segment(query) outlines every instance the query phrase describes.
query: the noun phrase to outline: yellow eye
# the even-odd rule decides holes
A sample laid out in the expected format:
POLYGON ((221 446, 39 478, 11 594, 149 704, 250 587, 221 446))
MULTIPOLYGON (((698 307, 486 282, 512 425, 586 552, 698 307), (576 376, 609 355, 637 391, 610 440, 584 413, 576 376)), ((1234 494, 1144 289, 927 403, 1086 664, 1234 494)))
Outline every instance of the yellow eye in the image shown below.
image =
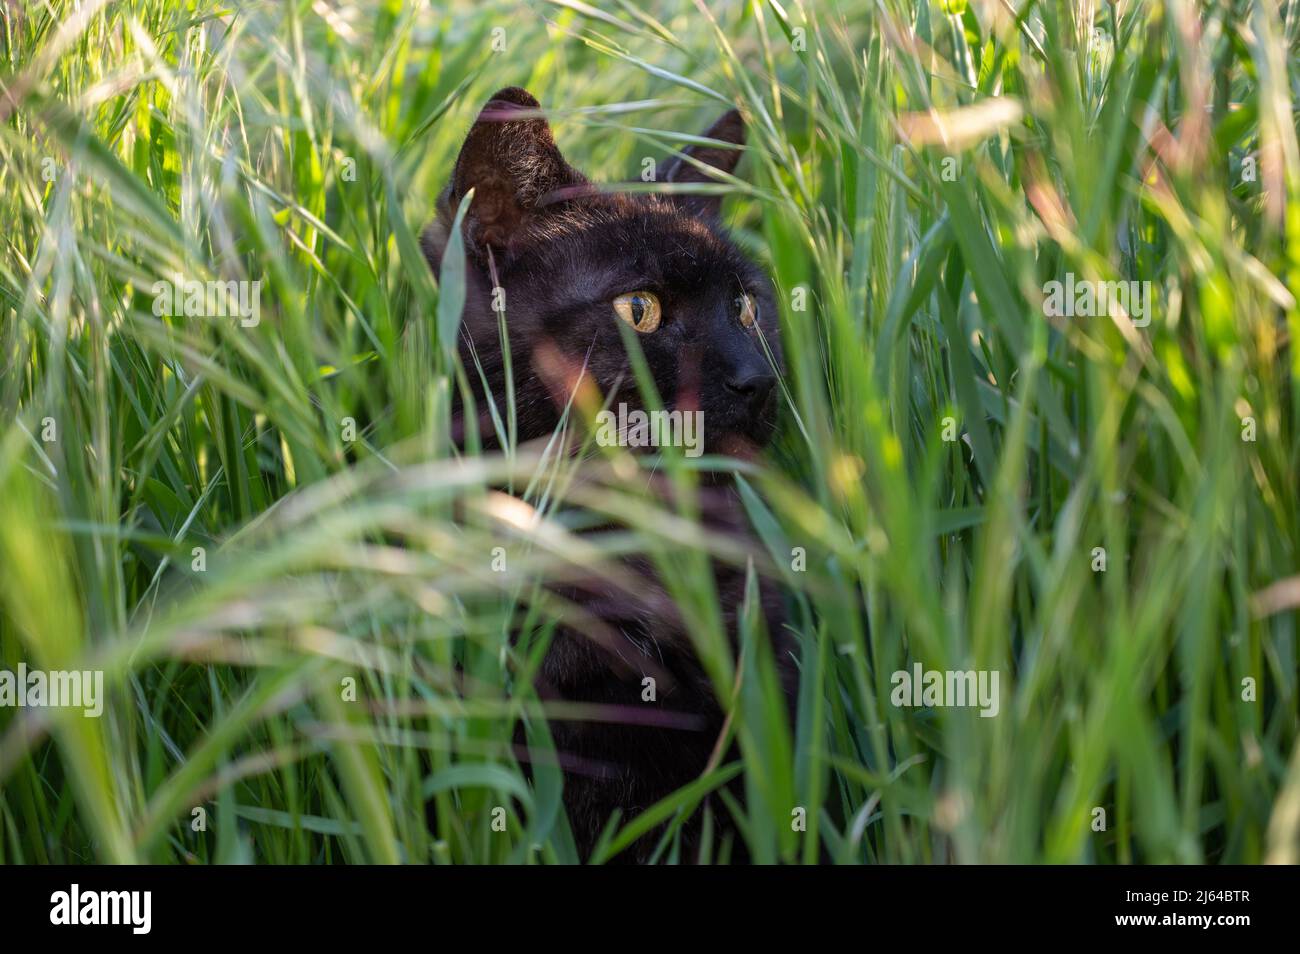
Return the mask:
POLYGON ((614 301, 614 308, 619 318, 629 324, 639 333, 646 334, 653 332, 659 327, 661 318, 661 308, 659 300, 653 293, 646 291, 637 291, 619 296, 614 301))
POLYGON ((742 294, 736 301, 738 319, 744 327, 749 328, 753 327, 757 320, 757 304, 752 297, 747 294, 742 294))

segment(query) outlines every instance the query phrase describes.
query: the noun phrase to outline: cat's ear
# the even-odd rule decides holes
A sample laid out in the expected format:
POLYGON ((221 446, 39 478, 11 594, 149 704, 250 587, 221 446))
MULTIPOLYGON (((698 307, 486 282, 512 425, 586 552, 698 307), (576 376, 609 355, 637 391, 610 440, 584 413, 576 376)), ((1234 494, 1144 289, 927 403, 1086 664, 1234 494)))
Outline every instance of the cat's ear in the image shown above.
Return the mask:
MULTIPOLYGON (((656 172, 656 181, 678 183, 716 183, 718 180, 688 161, 673 155, 660 164, 656 172)), ((719 146, 691 145, 681 151, 704 165, 728 174, 733 172, 742 153, 741 148, 727 148, 719 146)), ((703 133, 703 137, 743 147, 745 140, 745 127, 739 112, 731 109, 703 133)), ((671 196, 672 202, 699 218, 717 219, 720 214, 722 195, 699 195, 677 194, 671 196)))
POLYGON ((441 212, 451 220, 465 194, 472 188, 476 191, 463 228, 469 253, 483 255, 488 247, 502 251, 526 241, 541 218, 559 208, 542 202, 555 199, 557 190, 586 183, 584 177, 566 163, 555 143, 547 120, 542 116, 539 102, 523 88, 512 87, 499 90, 481 111, 468 134, 455 165, 451 183, 443 198, 441 212))

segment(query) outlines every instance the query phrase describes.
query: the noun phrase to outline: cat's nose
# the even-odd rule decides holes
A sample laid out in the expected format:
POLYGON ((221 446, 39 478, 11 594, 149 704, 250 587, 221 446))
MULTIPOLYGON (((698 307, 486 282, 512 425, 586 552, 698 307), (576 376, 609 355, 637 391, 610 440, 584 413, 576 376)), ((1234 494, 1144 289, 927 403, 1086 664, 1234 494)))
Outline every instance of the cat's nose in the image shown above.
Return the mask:
POLYGON ((775 376, 768 368, 755 368, 731 373, 723 380, 727 389, 741 399, 752 405, 758 405, 765 401, 771 392, 776 380, 775 376))

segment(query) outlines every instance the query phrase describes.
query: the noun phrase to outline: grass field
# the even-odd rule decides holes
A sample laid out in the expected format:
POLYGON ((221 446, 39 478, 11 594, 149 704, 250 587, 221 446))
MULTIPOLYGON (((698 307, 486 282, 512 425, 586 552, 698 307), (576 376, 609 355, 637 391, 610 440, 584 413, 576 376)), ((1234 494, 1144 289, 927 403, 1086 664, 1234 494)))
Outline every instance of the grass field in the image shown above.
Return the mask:
MULTIPOLYGON (((639 818, 613 820, 598 861, 742 771, 744 839, 756 861, 1192 863, 1300 862, 1300 439, 1300 149, 1300 4, 1292 0, 846 0, 842 2, 214 2, 5 0, 0 18, 0 669, 102 669, 108 699, 100 719, 58 709, 0 708, 0 862, 563 862, 575 859, 555 766, 540 758, 529 781, 510 748, 520 718, 543 753, 549 736, 529 676, 562 610, 540 584, 634 551, 656 558, 729 705, 740 755, 639 818), (746 503, 783 585, 802 654, 798 727, 788 733, 759 652, 726 655, 707 559, 736 557, 694 523, 688 492, 675 512, 644 496, 635 471, 664 463, 620 454, 584 460, 523 444, 492 454, 459 453, 448 428, 456 381, 456 269, 432 276, 417 245, 469 122, 494 89, 524 85, 547 107, 565 155, 601 181, 633 179, 734 103, 746 117, 750 142, 724 216, 778 285, 787 367, 781 434, 762 466, 742 468, 746 503), (998 672, 999 710, 893 704, 893 674, 915 667, 998 672), (258 322, 158 314, 153 286, 171 279, 261 282, 258 322), (1050 300, 1053 282, 1146 282, 1147 304, 1062 316, 1050 300), (617 531, 575 534, 612 516, 617 531)), ((684 489, 695 484, 687 461, 669 456, 667 470, 684 489)), ((671 827, 660 857, 680 858, 671 827)))

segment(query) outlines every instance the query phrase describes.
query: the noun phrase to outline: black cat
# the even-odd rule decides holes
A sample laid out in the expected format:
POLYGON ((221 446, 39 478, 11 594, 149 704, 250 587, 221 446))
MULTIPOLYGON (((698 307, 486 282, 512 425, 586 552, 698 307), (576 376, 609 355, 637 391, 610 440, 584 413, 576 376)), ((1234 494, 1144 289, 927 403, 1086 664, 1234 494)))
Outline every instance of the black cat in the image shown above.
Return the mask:
MULTIPOLYGON (((473 381, 476 358, 499 407, 506 397, 505 372, 493 289, 503 289, 520 441, 551 435, 580 371, 614 404, 643 407, 617 321, 633 326, 666 409, 702 412, 704 450, 748 457, 763 447, 774 433, 781 354, 772 282, 731 241, 720 224, 720 196, 636 194, 598 189, 562 158, 536 99, 519 87, 495 93, 472 125, 423 243, 430 265, 438 272, 456 210, 470 188, 476 191, 462 226, 469 277, 459 350, 473 381)), ((635 595, 575 584, 564 592, 627 641, 612 652, 580 633, 563 630, 554 635, 537 687, 543 698, 621 706, 641 712, 643 670, 669 672, 671 687, 656 704, 681 716, 675 729, 636 720, 605 722, 551 721, 557 748, 566 760, 564 804, 584 859, 616 807, 627 820, 701 774, 717 742, 724 720, 712 686, 696 659, 683 621, 647 561, 632 561, 646 589, 635 595)), ((724 482, 705 487, 705 524, 743 538, 748 528, 733 489, 724 482)), ((764 581, 764 611, 788 692, 793 686, 793 669, 775 585, 764 581)), ((715 578, 728 629, 734 638, 745 576, 732 566, 717 564, 715 578)), ((715 181, 692 163, 675 157, 659 165, 655 181, 678 183, 715 181)), ((693 146, 684 152, 698 163, 731 173, 741 153, 739 149, 693 146)), ((740 146, 745 138, 741 117, 732 110, 705 132, 708 138, 740 146)), ((618 859, 644 860, 657 842, 650 835, 618 859)), ((699 811, 682 832, 688 853, 699 836, 699 811)), ((727 831, 727 811, 713 802, 715 817, 727 831)), ((490 446, 492 428, 479 428, 490 446)), ((744 857, 737 838, 733 860, 744 857)))

